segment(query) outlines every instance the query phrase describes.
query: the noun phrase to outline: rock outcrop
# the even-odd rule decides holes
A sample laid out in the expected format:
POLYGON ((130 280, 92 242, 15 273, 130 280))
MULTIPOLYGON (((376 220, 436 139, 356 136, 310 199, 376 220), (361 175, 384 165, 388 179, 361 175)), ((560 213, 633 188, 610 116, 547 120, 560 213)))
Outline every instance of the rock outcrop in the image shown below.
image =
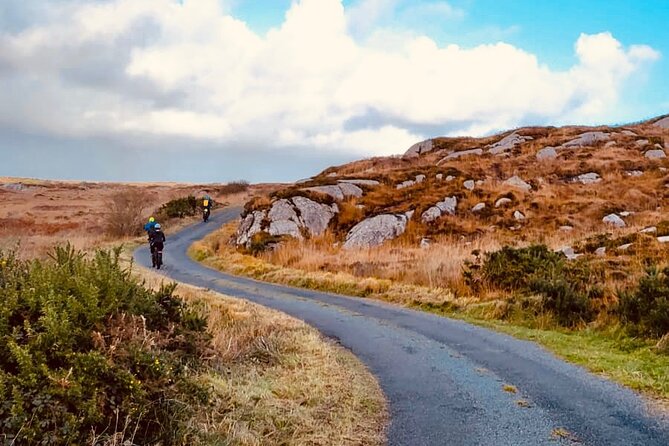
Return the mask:
POLYGON ((666 129, 669 129, 669 116, 666 117, 654 122, 653 125, 654 126, 666 129))
POLYGON ((443 162, 452 160, 467 156, 479 156, 483 154, 483 149, 479 148, 473 148, 475 149, 470 149, 451 153, 437 163, 437 166, 443 162))
POLYGON ((574 181, 587 185, 598 183, 602 180, 598 173, 593 172, 588 173, 582 174, 577 177, 576 177, 574 181))
POLYGON ((473 181, 475 180, 466 180, 463 184, 463 185, 467 190, 472 191, 474 190, 476 183, 473 181))
POLYGON ((371 187, 380 185, 380 182, 376 180, 362 179, 349 179, 345 180, 339 180, 338 183, 351 184, 353 184, 359 186, 369 186, 371 187))
POLYGON ((663 149, 653 149, 646 152, 645 152, 644 156, 649 159, 662 159, 668 157, 663 149))
POLYGON ((405 158, 415 158, 419 156, 424 153, 431 152, 434 148, 434 144, 432 138, 415 144, 406 151, 404 155, 405 158))
POLYGON ((414 180, 408 180, 396 185, 396 189, 400 190, 405 188, 415 186, 413 185, 419 184, 425 181, 426 177, 426 175, 422 174, 420 174, 416 176, 414 180))
POLYGON ((504 197, 499 199, 495 202, 495 208, 497 208, 507 206, 507 205, 512 203, 512 200, 508 198, 504 197))
POLYGON ((472 209, 472 212, 477 213, 482 211, 486 208, 486 204, 481 202, 481 203, 476 204, 472 209))
POLYGON ((537 160, 542 161, 551 160, 556 159, 558 155, 557 151, 554 147, 548 146, 538 151, 536 155, 537 160))
POLYGON ((275 201, 269 211, 253 211, 244 217, 238 229, 236 241, 237 245, 247 245, 256 234, 264 232, 274 236, 280 236, 284 235, 303 240, 303 232, 315 237, 322 234, 327 228, 331 220, 338 211, 337 204, 330 206, 316 202, 305 197, 297 196, 290 199, 282 199, 275 201))
POLYGON ((526 192, 531 190, 532 186, 528 183, 518 176, 514 176, 504 181, 504 185, 513 187, 526 191, 526 192))
POLYGON ((363 220, 352 228, 347 235, 346 240, 343 246, 346 249, 364 248, 378 246, 389 240, 393 239, 404 233, 409 219, 406 214, 383 214, 363 220))
POLYGON ((495 143, 488 146, 488 152, 494 155, 502 154, 510 151, 518 145, 533 139, 532 137, 526 136, 521 136, 514 132, 495 143))
POLYGON ((262 232, 265 219, 267 215, 266 211, 253 211, 244 217, 241 222, 237 232, 236 245, 248 245, 254 235, 262 232))
POLYGON ((363 193, 362 189, 354 184, 342 182, 336 185, 332 185, 316 186, 303 189, 301 190, 321 193, 327 195, 336 200, 340 201, 350 197, 362 197, 363 193))
POLYGON ((587 147, 592 146, 600 142, 606 142, 611 139, 610 134, 599 131, 593 132, 587 132, 580 135, 576 138, 563 144, 561 147, 566 148, 570 148, 587 147))
POLYGON ((623 228, 626 227, 626 224, 622 218, 616 214, 609 214, 602 219, 602 222, 619 228, 623 228))
POLYGON ((456 210, 458 201, 456 197, 447 197, 444 201, 438 203, 424 212, 421 217, 423 222, 428 223, 433 221, 445 215, 455 215, 456 210))

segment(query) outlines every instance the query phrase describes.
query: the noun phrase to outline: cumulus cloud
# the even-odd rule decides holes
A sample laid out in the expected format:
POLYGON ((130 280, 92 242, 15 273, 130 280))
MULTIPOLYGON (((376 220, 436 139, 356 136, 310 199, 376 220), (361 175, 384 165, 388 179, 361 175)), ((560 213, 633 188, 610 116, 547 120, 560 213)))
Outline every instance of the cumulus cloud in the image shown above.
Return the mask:
MULTIPOLYGON (((419 139, 440 134, 482 134, 528 122, 593 121, 604 118, 628 80, 660 55, 649 46, 635 45, 626 48, 610 34, 581 35, 575 45, 576 64, 565 72, 552 70, 531 53, 502 42, 470 48, 438 44, 427 36, 381 30, 363 39, 356 39, 350 25, 368 27, 397 3, 393 0, 364 0, 347 12, 340 0, 300 0, 293 3, 282 24, 262 36, 225 11, 219 0, 112 0, 84 2, 62 0, 61 8, 50 8, 37 23, 0 32, 0 86, 4 92, 0 108, 0 127, 70 138, 169 139, 177 137, 222 147, 239 145, 273 149, 307 147, 330 154, 340 152, 373 155, 399 153, 419 139)), ((415 10, 453 18, 463 13, 444 2, 433 2, 415 10)))

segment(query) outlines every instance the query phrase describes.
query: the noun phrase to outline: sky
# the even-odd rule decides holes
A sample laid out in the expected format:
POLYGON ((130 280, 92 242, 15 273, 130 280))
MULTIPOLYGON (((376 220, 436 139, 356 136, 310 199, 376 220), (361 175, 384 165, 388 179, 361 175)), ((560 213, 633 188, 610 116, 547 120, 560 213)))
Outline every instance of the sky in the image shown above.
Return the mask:
POLYGON ((667 1, 597 0, 581 1, 475 0, 1 0, 0 5, 0 176, 117 181, 171 181, 222 182, 244 179, 254 182, 292 181, 310 176, 327 167, 366 157, 402 154, 413 143, 435 136, 488 135, 524 125, 623 124, 669 113, 669 34, 667 1))

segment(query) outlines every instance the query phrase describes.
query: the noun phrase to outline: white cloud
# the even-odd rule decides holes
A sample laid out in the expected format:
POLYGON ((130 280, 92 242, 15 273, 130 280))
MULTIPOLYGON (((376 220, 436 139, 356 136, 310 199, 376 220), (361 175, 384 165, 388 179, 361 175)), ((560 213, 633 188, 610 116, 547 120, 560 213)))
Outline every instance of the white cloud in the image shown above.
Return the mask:
MULTIPOLYGON (((66 14, 54 12, 49 20, 14 34, 0 32, 0 88, 6 93, 0 105, 0 126, 70 137, 161 138, 183 137, 223 146, 241 141, 248 145, 279 148, 301 146, 331 152, 357 152, 363 155, 399 153, 420 138, 446 133, 484 133, 528 122, 559 122, 575 119, 586 122, 604 119, 627 81, 660 55, 648 46, 636 45, 626 48, 610 34, 582 35, 575 44, 576 63, 567 71, 552 71, 532 54, 506 43, 497 43, 466 49, 453 45, 441 47, 428 37, 407 33, 376 32, 362 42, 352 37, 351 22, 358 19, 358 27, 370 26, 397 3, 392 0, 365 0, 347 12, 339 0, 301 0, 294 3, 281 26, 259 36, 241 21, 227 14, 218 0, 188 0, 182 5, 171 0, 111 0, 98 3, 70 3, 66 14)), ((462 13, 441 1, 424 6, 449 18, 462 13)))

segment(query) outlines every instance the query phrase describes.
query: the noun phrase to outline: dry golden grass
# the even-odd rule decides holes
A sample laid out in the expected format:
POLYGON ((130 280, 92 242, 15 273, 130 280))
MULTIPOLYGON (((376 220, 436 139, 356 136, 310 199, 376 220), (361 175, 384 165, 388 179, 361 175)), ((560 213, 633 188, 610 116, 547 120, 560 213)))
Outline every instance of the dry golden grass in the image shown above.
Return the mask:
MULTIPOLYGON (((10 178, 2 177, 0 184, 0 249, 17 249, 18 254, 24 258, 43 257, 52 246, 69 240, 76 248, 88 250, 119 241, 118 237, 108 235, 107 231, 113 212, 112 205, 115 196, 134 195, 143 199, 141 205, 136 203, 130 207, 136 210, 139 221, 143 221, 150 213, 165 202, 175 198, 191 194, 199 195, 207 190, 217 202, 242 206, 253 194, 266 193, 274 187, 270 185, 252 186, 247 192, 217 195, 217 190, 226 186, 167 183, 124 184, 116 183, 99 183, 10 178), (8 186, 19 184, 24 187, 20 191, 8 186)), ((174 222, 166 228, 171 230, 181 222, 174 222)))
MULTIPOLYGON (((214 370, 201 374, 201 380, 212 388, 214 396, 209 407, 204 407, 193 422, 198 431, 205 434, 205 444, 248 445, 381 445, 385 443, 384 431, 387 418, 385 400, 376 380, 352 354, 319 334, 316 330, 288 316, 248 302, 187 285, 180 285, 177 293, 187 301, 199 306, 208 316, 208 324, 214 350, 214 370)), ((158 286, 164 278, 149 270, 139 268, 138 273, 152 286, 158 286)))

